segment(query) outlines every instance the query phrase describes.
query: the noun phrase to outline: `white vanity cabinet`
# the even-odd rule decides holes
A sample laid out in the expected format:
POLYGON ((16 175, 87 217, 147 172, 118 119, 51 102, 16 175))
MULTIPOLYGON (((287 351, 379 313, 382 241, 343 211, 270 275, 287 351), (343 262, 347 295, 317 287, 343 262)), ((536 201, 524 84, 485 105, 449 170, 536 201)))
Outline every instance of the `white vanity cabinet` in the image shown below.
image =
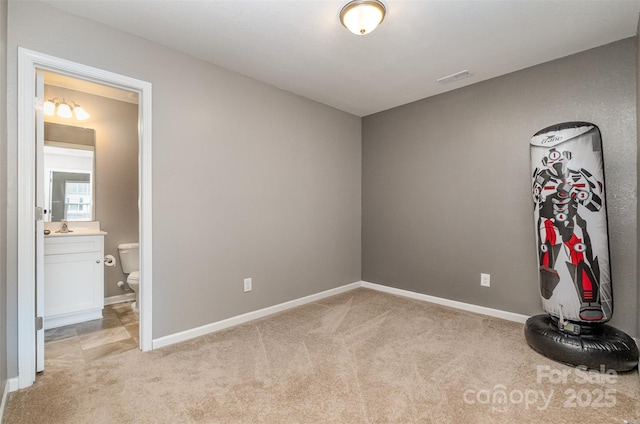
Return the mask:
POLYGON ((68 234, 44 237, 44 328, 48 329, 90 320, 102 318, 102 311, 104 304, 104 272, 103 268, 104 248, 104 235, 68 234))

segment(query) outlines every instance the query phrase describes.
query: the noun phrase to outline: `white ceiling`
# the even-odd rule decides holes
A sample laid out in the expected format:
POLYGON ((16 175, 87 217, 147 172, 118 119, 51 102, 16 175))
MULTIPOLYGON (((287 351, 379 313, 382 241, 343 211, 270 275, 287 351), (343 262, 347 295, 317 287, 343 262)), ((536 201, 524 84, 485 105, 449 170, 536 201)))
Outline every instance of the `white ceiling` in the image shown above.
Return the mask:
POLYGON ((339 23, 338 14, 347 0, 146 0, 128 1, 100 0, 44 0, 56 7, 128 32, 297 94, 360 116, 367 115, 635 35, 640 11, 640 0, 480 0, 468 1, 446 0, 383 0, 389 12, 382 25, 372 33, 364 37, 351 34, 339 23), (471 72, 472 77, 444 85, 435 80, 466 69, 471 72))

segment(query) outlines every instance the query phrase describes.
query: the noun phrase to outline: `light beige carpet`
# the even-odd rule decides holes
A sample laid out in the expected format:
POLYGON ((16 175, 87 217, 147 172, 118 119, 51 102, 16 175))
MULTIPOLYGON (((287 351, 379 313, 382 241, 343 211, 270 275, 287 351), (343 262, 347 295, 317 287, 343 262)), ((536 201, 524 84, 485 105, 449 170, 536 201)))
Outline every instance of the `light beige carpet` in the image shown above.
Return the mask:
POLYGON ((4 423, 510 423, 570 423, 574 424, 640 422, 640 393, 638 371, 617 375, 587 374, 544 358, 527 347, 520 324, 363 289, 359 289, 286 312, 177 345, 146 353, 130 351, 66 371, 43 374, 32 387, 9 395, 4 423))

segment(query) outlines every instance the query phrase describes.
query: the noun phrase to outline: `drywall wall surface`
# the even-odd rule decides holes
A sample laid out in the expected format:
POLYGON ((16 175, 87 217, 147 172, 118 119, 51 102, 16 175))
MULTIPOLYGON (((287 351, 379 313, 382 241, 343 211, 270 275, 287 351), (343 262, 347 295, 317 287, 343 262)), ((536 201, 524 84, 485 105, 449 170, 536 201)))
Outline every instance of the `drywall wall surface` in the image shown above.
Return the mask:
POLYGON ((118 281, 126 281, 126 275, 122 271, 117 248, 118 244, 139 242, 138 175, 138 105, 109 98, 81 92, 67 88, 45 85, 45 99, 55 98, 72 100, 81 105, 91 116, 83 121, 61 118, 57 116, 46 116, 44 121, 67 125, 81 126, 95 130, 95 220, 100 221, 102 229, 108 233, 105 237, 104 246, 105 255, 113 255, 116 259, 116 267, 104 267, 104 296, 109 297, 123 295, 131 292, 117 286, 118 281))
POLYGON ((538 130, 557 123, 580 120, 592 122, 600 127, 603 136, 615 312, 611 324, 636 335, 637 282, 636 149, 636 67, 635 38, 620 41, 363 118, 363 280, 507 311, 532 315, 542 312, 538 284, 529 148, 529 140, 538 130), (480 286, 480 273, 491 274, 491 288, 480 286))
MULTIPOLYGON (((9 1, 9 82, 16 85, 17 46, 150 82, 153 86, 153 338, 158 338, 360 280, 361 194, 361 123, 359 118, 94 22, 86 20, 38 2, 9 1), (253 291, 243 294, 243 278, 253 277, 253 291), (53 27, 57 30, 43 38, 42 28, 53 27)), ((9 157, 11 172, 17 172, 15 151, 17 118, 14 110, 9 123, 11 151, 9 157)), ((15 108, 18 94, 14 86, 8 93, 8 102, 15 108)), ((16 193, 10 193, 10 209, 15 209, 16 193)), ((9 284, 16 285, 15 263, 9 284)), ((15 313, 8 325, 17 326, 15 313)))
MULTIPOLYGON (((636 124, 637 126, 636 139, 637 143, 640 136, 640 17, 639 19, 636 40, 636 115, 636 124)), ((636 328, 637 333, 640 333, 640 288, 638 288, 637 297, 637 304, 636 313, 637 321, 636 328)), ((637 183, 636 187, 640 186, 640 143, 637 150, 637 183)), ((637 273, 636 278, 640 278, 640 248, 637 251, 637 262, 636 260, 637 273)), ((637 231, 637 246, 640 246, 640 232, 637 231)), ((637 222, 640 222, 640 208, 637 208, 637 222)))
MULTIPOLYGON (((6 193, 7 185, 7 133, 6 129, 7 117, 6 101, 1 101, 0 106, 0 171, 0 206, 0 399, 3 396, 7 379, 7 303, 6 299, 7 293, 7 257, 6 253, 7 241, 6 233, 7 223, 6 193)), ((7 0, 0 0, 0 99, 6 99, 7 80, 6 76, 7 62, 7 0)))

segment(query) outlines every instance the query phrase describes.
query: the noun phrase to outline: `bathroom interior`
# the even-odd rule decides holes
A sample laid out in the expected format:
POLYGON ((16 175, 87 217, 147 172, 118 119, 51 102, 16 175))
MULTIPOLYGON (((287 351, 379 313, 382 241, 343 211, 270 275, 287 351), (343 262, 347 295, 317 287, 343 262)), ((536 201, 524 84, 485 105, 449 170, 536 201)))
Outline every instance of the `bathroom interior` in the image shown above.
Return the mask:
POLYGON ((46 71, 44 75, 44 156, 38 168, 44 200, 44 296, 44 371, 52 371, 89 363, 93 360, 139 347, 139 311, 135 293, 139 293, 138 130, 138 94, 46 71))

